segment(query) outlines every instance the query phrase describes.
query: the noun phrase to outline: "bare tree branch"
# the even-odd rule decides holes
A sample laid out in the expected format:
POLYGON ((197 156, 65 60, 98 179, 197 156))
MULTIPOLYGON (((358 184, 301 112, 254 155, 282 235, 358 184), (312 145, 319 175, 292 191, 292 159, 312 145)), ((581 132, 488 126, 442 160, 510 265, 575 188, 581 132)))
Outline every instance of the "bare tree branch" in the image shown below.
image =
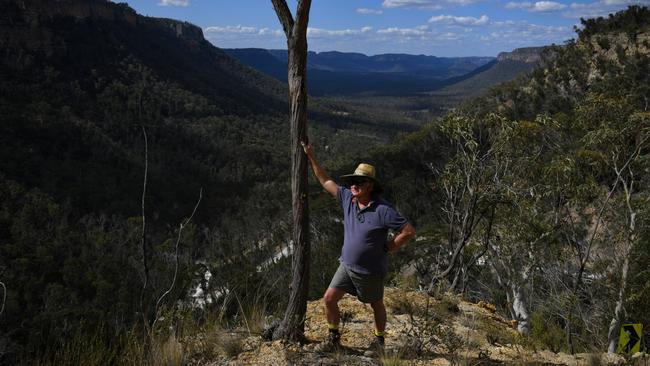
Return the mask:
POLYGON ((7 294, 7 290, 5 284, 2 282, 0 282, 0 285, 3 289, 3 296, 2 305, 0 308, 0 315, 3 313, 6 301, 7 294))
POLYGON ((639 154, 643 145, 650 137, 649 135, 639 142, 633 152, 629 157, 620 170, 615 170, 617 175, 614 183, 600 209, 597 218, 596 224, 589 241, 587 245, 587 249, 585 255, 582 259, 580 268, 578 273, 573 291, 574 295, 577 291, 577 288, 582 280, 582 275, 584 272, 585 268, 590 256, 591 249, 604 213, 605 209, 619 182, 622 182, 621 176, 623 171, 634 161, 639 154))
MULTIPOLYGON (((311 0, 299 0, 296 16, 296 27, 292 30, 295 32, 307 33, 307 25, 308 25, 311 0)), ((300 36, 299 34, 295 34, 292 36, 300 36)))
POLYGON ((142 229, 141 236, 141 249, 143 269, 143 284, 140 299, 140 308, 142 313, 144 324, 146 324, 146 311, 144 307, 144 300, 145 294, 148 284, 148 268, 146 244, 146 225, 145 204, 148 170, 148 143, 146 129, 142 125, 142 129, 145 147, 144 170, 143 186, 141 200, 142 229))
POLYGON ((272 3, 279 20, 283 27, 283 29, 288 40, 292 37, 292 31, 294 26, 294 22, 293 17, 287 4, 285 0, 272 0, 272 3))
POLYGON ((175 265, 174 274, 170 286, 159 298, 156 303, 155 312, 156 316, 153 323, 151 328, 153 329, 158 319, 158 314, 160 309, 160 305, 162 301, 173 289, 176 282, 178 272, 179 264, 179 248, 183 229, 187 226, 192 219, 201 201, 202 197, 202 193, 203 189, 201 188, 199 193, 199 197, 190 216, 184 221, 180 223, 177 238, 175 245, 175 265))

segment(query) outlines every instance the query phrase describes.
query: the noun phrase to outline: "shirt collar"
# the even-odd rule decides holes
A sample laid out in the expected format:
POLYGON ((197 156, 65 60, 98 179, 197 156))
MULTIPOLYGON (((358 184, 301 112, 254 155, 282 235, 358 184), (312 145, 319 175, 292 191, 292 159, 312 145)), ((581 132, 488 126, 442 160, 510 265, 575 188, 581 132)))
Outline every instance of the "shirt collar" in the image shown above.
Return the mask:
POLYGON ((373 196, 371 196, 371 198, 367 205, 362 209, 359 208, 359 205, 357 200, 354 196, 352 199, 352 201, 356 208, 360 211, 364 211, 367 209, 368 209, 374 205, 375 201, 375 197, 373 196))

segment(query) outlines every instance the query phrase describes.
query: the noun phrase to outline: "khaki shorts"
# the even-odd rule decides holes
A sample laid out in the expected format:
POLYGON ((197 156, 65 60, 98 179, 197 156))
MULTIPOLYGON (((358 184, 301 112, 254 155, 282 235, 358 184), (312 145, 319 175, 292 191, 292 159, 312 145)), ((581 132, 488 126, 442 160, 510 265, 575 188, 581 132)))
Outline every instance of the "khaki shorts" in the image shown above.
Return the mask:
POLYGON ((380 275, 366 274, 362 274, 354 272, 349 269, 341 262, 329 285, 330 288, 334 288, 342 290, 349 294, 357 297, 362 303, 373 303, 379 300, 383 299, 384 289, 384 276, 380 275))

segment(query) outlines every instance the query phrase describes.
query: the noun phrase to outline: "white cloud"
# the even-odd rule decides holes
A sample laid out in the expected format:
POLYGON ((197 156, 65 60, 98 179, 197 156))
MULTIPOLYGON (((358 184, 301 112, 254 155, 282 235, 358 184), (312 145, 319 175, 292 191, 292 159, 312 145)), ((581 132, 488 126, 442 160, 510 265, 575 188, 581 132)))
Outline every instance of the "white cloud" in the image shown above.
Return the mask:
POLYGON ((486 15, 482 15, 480 18, 470 17, 457 16, 447 15, 440 15, 431 17, 428 22, 433 23, 452 24, 456 25, 469 26, 480 26, 485 25, 489 23, 489 19, 486 15))
POLYGON ((473 0, 446 0, 447 3, 460 5, 463 6, 469 5, 474 3, 477 1, 473 0))
POLYGON ((455 41, 460 39, 461 38, 460 35, 457 34, 452 32, 447 32, 445 33, 436 35, 434 38, 435 40, 440 41, 455 41))
POLYGON ((286 37, 284 33, 281 29, 261 28, 238 25, 234 26, 228 25, 226 26, 212 26, 203 29, 205 38, 216 46, 222 48, 258 48, 277 49, 286 48, 286 37))
POLYGON ((214 34, 218 33, 245 34, 266 34, 269 30, 268 28, 264 28, 260 29, 253 27, 247 27, 239 25, 235 26, 224 26, 226 27, 217 26, 207 27, 204 31, 208 33, 212 33, 214 34))
POLYGON ((405 36, 421 36, 426 34, 427 32, 426 30, 419 28, 403 28, 389 27, 391 28, 380 29, 376 32, 379 34, 393 34, 405 36))
MULTIPOLYGON (((512 45, 512 48, 532 46, 548 45, 552 43, 560 44, 574 36, 573 30, 569 27, 565 26, 551 26, 532 24, 526 22, 505 21, 501 22, 493 22, 494 30, 489 33, 484 34, 480 37, 482 41, 498 42, 507 45, 512 45)), ((502 50, 506 51, 508 50, 505 46, 502 50)))
POLYGON ((605 0, 602 2, 606 5, 621 6, 638 4, 636 5, 646 5, 650 4, 650 1, 636 0, 605 0))
POLYGON ((318 28, 314 28, 308 27, 307 32, 307 37, 339 37, 344 36, 357 35, 363 33, 363 29, 353 29, 335 30, 331 30, 318 28))
POLYGON ((382 10, 378 9, 360 8, 355 10, 357 11, 356 12, 360 14, 367 15, 380 15, 384 12, 382 10))
POLYGON ((565 9, 567 5, 560 3, 552 1, 539 1, 534 3, 526 2, 510 2, 506 4, 506 9, 521 9, 533 12, 548 12, 559 11, 565 9))
POLYGON ((189 5, 189 0, 160 0, 160 2, 156 5, 163 6, 178 6, 185 7, 189 5))
POLYGON ((508 9, 528 9, 532 8, 533 4, 529 2, 518 2, 520 3, 514 2, 508 2, 505 7, 508 9))
POLYGON ((437 1, 425 0, 384 0, 381 7, 388 8, 396 8, 405 7, 410 8, 415 7, 420 8, 422 7, 437 6, 437 1))
POLYGON ((564 9, 568 6, 557 2, 551 1, 540 1, 535 3, 531 11, 542 12, 556 11, 564 9))
MULTIPOLYGON (((495 55, 499 52, 511 50, 515 48, 546 45, 553 43, 560 44, 575 36, 571 26, 550 26, 531 24, 525 21, 504 20, 500 21, 491 20, 487 15, 473 17, 446 15, 432 16, 428 23, 404 27, 375 27, 365 26, 357 28, 341 29, 309 28, 308 33, 310 50, 318 52, 335 50, 343 52, 357 52, 369 54, 392 53, 426 54, 441 56, 468 56, 495 55)), ((259 28, 242 25, 206 27, 204 33, 207 39, 218 47, 229 48, 253 47, 271 49, 286 49, 286 38, 281 28, 259 28)))
POLYGON ((475 3, 478 0, 384 0, 382 4, 382 8, 412 8, 434 10, 440 10, 446 6, 459 5, 463 6, 475 3))
POLYGON ((498 21, 492 22, 492 25, 499 27, 504 27, 513 26, 517 24, 516 22, 511 20, 506 20, 508 21, 498 21))
POLYGON ((262 36, 270 35, 271 36, 284 36, 284 32, 280 30, 275 30, 267 28, 262 28, 258 30, 257 29, 257 34, 261 35, 262 36))
POLYGON ((650 0, 600 0, 592 3, 573 3, 570 5, 570 9, 563 13, 562 15, 567 18, 573 18, 577 19, 582 18, 592 18, 602 16, 606 16, 611 13, 614 13, 623 9, 627 5, 650 5, 650 0))
MULTIPOLYGON (((259 40, 273 38, 285 38, 284 32, 280 29, 260 28, 238 25, 236 26, 213 26, 205 28, 204 32, 209 40, 235 39, 232 37, 240 37, 240 39, 249 41, 255 39, 259 40)), ((313 38, 339 38, 349 36, 355 36, 372 33, 374 28, 366 26, 359 29, 348 29, 336 30, 308 27, 307 32, 308 37, 313 38)))

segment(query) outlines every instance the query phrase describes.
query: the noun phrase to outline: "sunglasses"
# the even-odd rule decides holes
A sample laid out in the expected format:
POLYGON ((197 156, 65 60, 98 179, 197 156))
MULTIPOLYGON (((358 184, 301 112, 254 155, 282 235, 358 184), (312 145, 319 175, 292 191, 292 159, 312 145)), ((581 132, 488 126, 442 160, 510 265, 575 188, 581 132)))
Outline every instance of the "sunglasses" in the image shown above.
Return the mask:
POLYGON ((370 180, 366 179, 352 179, 349 181, 350 185, 352 185, 361 186, 366 184, 370 182, 370 180))

